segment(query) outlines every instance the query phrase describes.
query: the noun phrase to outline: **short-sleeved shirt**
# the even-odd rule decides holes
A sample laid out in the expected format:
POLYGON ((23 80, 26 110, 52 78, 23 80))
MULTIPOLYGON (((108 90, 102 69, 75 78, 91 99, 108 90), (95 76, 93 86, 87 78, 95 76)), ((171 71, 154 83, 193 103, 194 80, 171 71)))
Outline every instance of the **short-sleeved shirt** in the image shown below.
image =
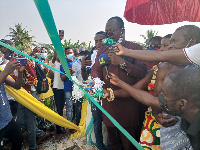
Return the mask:
POLYGON ((188 48, 184 48, 183 50, 185 55, 190 62, 194 64, 199 66, 200 64, 200 43, 195 45, 194 45, 188 48))
MULTIPOLYGON (((60 77, 60 73, 56 71, 53 70, 54 74, 54 77, 53 88, 60 89, 64 89, 64 83, 61 79, 60 77)), ((50 64, 51 66, 58 70, 60 70, 60 63, 57 61, 55 61, 54 65, 51 61, 50 64)))
POLYGON ((161 135, 160 139, 160 143, 161 149, 166 150, 166 149, 173 150, 192 150, 192 147, 190 143, 189 139, 184 131, 180 128, 181 118, 178 116, 172 116, 169 118, 171 118, 175 117, 179 119, 179 120, 174 126, 166 127, 161 126, 160 129, 160 135, 161 135))
MULTIPOLYGON (((8 123, 12 120, 12 116, 9 103, 7 98, 5 90, 4 83, 0 86, 0 130, 3 129, 7 124, 8 126, 8 123)), ((1 70, 0 73, 2 72, 1 70)))
MULTIPOLYGON (((64 82, 64 92, 72 92, 72 82, 71 79, 70 81, 68 77, 64 82)), ((73 61, 68 61, 68 67, 71 68, 72 68, 72 64, 76 62, 75 58, 73 61)), ((60 71, 64 73, 66 72, 64 70, 61 64, 60 67, 60 71)), ((61 72, 60 75, 63 75, 61 72)))

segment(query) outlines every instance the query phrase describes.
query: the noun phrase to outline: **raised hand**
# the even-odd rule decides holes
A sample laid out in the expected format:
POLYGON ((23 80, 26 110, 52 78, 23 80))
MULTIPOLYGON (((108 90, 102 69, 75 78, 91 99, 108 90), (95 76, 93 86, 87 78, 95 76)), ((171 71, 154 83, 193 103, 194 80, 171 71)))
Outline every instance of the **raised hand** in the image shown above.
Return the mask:
POLYGON ((21 66, 18 70, 19 72, 23 72, 24 71, 26 66, 21 66))
POLYGON ((109 53, 108 56, 110 60, 111 64, 115 65, 119 65, 124 63, 124 59, 123 59, 115 54, 113 53, 109 53))
POLYGON ((40 52, 40 49, 36 46, 30 54, 30 56, 32 56, 37 53, 40 52))
POLYGON ((120 80, 118 76, 112 73, 111 72, 109 76, 110 80, 110 81, 113 85, 118 86, 118 81, 120 80))
POLYGON ((103 89, 104 95, 104 97, 108 98, 107 97, 109 98, 110 97, 110 93, 107 89, 103 89))
POLYGON ((126 50, 127 49, 120 44, 116 44, 114 45, 113 45, 111 49, 112 49, 113 52, 117 55, 124 55, 124 53, 126 50))
POLYGON ((7 64, 3 72, 4 73, 6 73, 6 75, 9 75, 15 71, 13 70, 20 68, 21 64, 20 65, 20 61, 12 61, 16 58, 11 58, 9 62, 7 64))
POLYGON ((84 60, 89 56, 87 55, 83 57, 81 61, 82 66, 82 70, 85 70, 86 68, 86 66, 91 66, 92 65, 92 61, 90 60, 84 60))
POLYGON ((73 71, 71 67, 70 69, 69 67, 70 73, 71 74, 75 73, 74 69, 73 71))
POLYGON ((33 53, 37 53, 41 51, 40 50, 37 46, 33 49, 33 53))

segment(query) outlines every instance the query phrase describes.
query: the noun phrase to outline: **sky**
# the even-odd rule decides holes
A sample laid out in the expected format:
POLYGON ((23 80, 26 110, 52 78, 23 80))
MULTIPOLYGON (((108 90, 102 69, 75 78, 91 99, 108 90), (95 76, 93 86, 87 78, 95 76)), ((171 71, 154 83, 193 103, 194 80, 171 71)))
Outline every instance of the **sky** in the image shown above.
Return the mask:
MULTIPOLYGON (((49 0, 49 2, 56 26, 58 30, 61 29, 65 31, 65 39, 67 40, 71 39, 72 43, 77 41, 89 43, 91 41, 94 46, 94 36, 96 32, 101 31, 105 31, 105 26, 108 19, 114 16, 119 16, 124 20, 125 26, 125 30, 126 40, 144 42, 144 39, 139 35, 146 35, 146 30, 152 29, 158 31, 158 36, 164 36, 168 34, 173 33, 175 29, 183 25, 192 24, 196 25, 200 27, 200 23, 195 23, 185 22, 163 25, 149 26, 151 25, 140 25, 135 23, 131 23, 127 21, 123 16, 126 4, 126 0, 49 0)), ((39 43, 52 43, 49 37, 35 5, 33 0, 0 0, 0 38, 10 39, 11 38, 5 35, 9 35, 9 27, 14 28, 15 24, 21 23, 26 30, 30 31, 30 35, 36 37, 33 39, 39 43)))

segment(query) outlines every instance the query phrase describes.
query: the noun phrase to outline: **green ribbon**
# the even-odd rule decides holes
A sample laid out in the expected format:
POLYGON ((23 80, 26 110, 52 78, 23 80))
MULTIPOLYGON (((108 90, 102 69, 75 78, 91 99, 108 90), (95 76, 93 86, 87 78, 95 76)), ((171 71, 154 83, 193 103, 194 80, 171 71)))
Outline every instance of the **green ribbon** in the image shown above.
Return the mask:
POLYGON ((103 88, 102 88, 98 90, 91 96, 94 98, 98 98, 96 99, 101 100, 101 98, 105 98, 104 95, 103 88))
POLYGON ((112 49, 111 51, 111 49, 109 49, 109 53, 113 53, 116 54, 112 51, 114 49, 113 48, 112 45, 116 44, 116 42, 115 42, 111 39, 109 38, 107 38, 103 40, 104 45, 105 45, 109 48, 110 48, 112 47, 112 49))
MULTIPOLYGON (((66 60, 65 56, 57 30, 48 1, 46 0, 34 0, 36 6, 39 12, 47 31, 52 42, 59 58, 62 65, 66 73, 65 75, 85 93, 89 100, 90 100, 104 113, 119 130, 129 139, 136 148, 140 150, 144 150, 140 144, 121 126, 114 118, 97 103, 81 86, 74 81, 72 80, 68 66, 67 60, 66 60)), ((51 69, 59 72, 61 73, 63 73, 58 70, 36 59, 28 55, 23 53, 8 45, 3 43, 4 42, 0 42, 0 46, 1 45, 20 54, 37 62, 51 69)))
POLYGON ((93 145, 97 146, 97 144, 92 141, 92 132, 94 128, 93 121, 93 117, 92 117, 90 122, 86 130, 86 135, 85 133, 86 139, 85 141, 87 141, 85 142, 89 144, 87 145, 93 145))
POLYGON ((62 65, 69 79, 71 79, 71 75, 69 69, 67 61, 65 57, 65 54, 61 43, 60 40, 55 24, 50 7, 47 0, 34 0, 36 6, 39 12, 44 24, 50 38, 59 58, 62 65))
POLYGON ((58 70, 53 67, 46 64, 42 62, 37 59, 34 58, 29 55, 22 52, 18 50, 13 47, 11 47, 11 46, 4 43, 0 41, 0 45, 1 45, 15 52, 28 58, 33 60, 34 61, 35 61, 41 64, 42 65, 43 65, 53 70, 66 75, 66 76, 70 76, 64 73, 59 70, 58 70))
POLYGON ((117 43, 115 42, 111 39, 109 38, 105 38, 107 39, 103 40, 104 45, 108 46, 109 47, 110 47, 115 44, 117 43))
POLYGON ((88 135, 90 130, 91 130, 93 123, 93 118, 92 116, 89 124, 86 130, 85 136, 87 136, 88 135))

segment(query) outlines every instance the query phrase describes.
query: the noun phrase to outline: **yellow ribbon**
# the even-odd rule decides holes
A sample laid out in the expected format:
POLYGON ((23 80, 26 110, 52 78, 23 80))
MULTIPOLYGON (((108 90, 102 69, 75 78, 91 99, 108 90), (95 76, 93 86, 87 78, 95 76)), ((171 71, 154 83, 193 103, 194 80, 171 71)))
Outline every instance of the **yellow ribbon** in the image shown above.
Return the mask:
MULTIPOLYGON (((13 87, 6 85, 5 84, 5 89, 8 94, 10 95, 17 101, 35 113, 44 118, 56 124, 66 128, 72 129, 76 129, 78 131, 71 137, 75 138, 76 137, 85 135, 85 129, 86 115, 87 105, 86 101, 83 105, 82 113, 83 115, 81 118, 81 120, 79 126, 78 126, 73 123, 72 123, 63 117, 53 111, 47 107, 42 103, 35 98, 30 94, 23 88, 22 88, 18 90, 13 88, 13 87)), ((0 66, 0 70, 3 71, 3 70, 0 66)), ((12 77, 10 76, 8 77, 12 79, 12 77)))

